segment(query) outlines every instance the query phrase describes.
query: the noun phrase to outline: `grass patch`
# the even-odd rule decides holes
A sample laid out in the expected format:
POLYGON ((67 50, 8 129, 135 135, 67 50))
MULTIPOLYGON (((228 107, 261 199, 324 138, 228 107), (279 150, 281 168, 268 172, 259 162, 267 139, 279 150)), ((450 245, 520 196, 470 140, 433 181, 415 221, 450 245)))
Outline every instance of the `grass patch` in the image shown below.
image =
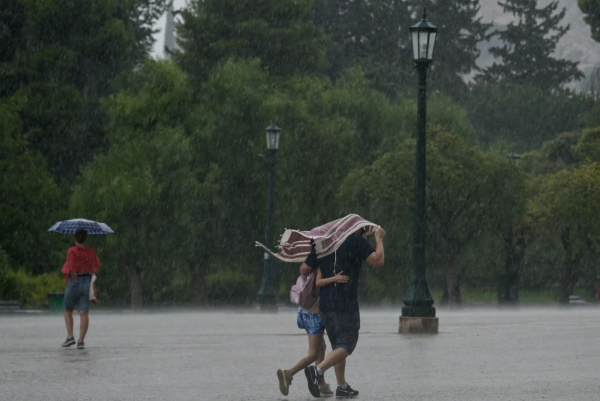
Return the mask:
MULTIPOLYGON (((519 304, 558 304, 560 293, 560 289, 541 289, 539 290, 521 290, 519 293, 519 304)), ((498 293, 494 290, 485 290, 461 289, 462 301, 466 303, 481 303, 498 304, 498 293)), ((441 300, 442 290, 432 290, 431 293, 436 304, 439 304, 441 300)), ((580 296, 583 300, 587 302, 587 294, 585 290, 580 289, 576 289, 573 295, 580 296)))

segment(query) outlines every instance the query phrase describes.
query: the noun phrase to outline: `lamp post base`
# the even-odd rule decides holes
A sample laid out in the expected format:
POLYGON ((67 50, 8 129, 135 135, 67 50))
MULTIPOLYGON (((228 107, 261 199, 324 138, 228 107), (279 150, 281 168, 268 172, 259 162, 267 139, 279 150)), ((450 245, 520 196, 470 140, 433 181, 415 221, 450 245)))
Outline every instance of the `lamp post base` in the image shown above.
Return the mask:
POLYGON ((515 309, 519 306, 517 301, 516 300, 511 298, 512 299, 501 298, 498 303, 499 307, 506 308, 515 308, 515 309))
POLYGON ((400 316, 399 321, 399 334, 438 334, 438 317, 410 317, 400 316))

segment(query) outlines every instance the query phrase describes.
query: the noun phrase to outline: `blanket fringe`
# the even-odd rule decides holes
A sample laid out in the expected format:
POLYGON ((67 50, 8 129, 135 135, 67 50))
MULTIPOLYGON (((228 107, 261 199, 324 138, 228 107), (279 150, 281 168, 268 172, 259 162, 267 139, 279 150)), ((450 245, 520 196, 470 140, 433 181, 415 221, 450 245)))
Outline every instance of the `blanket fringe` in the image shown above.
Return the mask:
POLYGON ((267 252, 278 259, 284 262, 291 263, 304 262, 305 258, 306 260, 306 255, 294 258, 285 257, 277 253, 272 252, 271 250, 261 243, 257 241, 255 241, 255 245, 256 247, 260 247, 262 248, 267 252))

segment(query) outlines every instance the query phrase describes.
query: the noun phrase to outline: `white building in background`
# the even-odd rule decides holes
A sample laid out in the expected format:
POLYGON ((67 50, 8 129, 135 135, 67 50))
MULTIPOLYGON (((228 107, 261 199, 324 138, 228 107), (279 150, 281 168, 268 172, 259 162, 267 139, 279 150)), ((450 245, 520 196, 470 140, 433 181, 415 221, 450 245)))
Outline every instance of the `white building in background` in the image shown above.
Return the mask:
POLYGON ((180 10, 186 6, 186 0, 174 0, 169 9, 157 22, 153 28, 158 31, 154 35, 155 42, 153 47, 152 56, 159 58, 169 58, 169 53, 165 51, 165 48, 170 49, 171 51, 177 47, 175 38, 176 38, 174 26, 175 18, 174 11, 180 10))
POLYGON ((170 56, 175 49, 175 43, 174 20, 174 8, 172 2, 166 14, 166 20, 165 27, 163 53, 165 58, 170 58, 170 56))

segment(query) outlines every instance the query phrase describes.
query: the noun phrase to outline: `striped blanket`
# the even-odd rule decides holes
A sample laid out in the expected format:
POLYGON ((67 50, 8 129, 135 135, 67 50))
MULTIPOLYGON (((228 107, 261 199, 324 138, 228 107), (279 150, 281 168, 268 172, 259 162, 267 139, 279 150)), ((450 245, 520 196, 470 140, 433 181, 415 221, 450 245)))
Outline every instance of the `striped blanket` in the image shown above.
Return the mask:
POLYGON ((257 246, 264 248, 268 253, 285 262, 303 262, 309 254, 311 250, 311 240, 315 241, 315 247, 318 258, 321 258, 335 252, 350 235, 363 227, 367 235, 374 233, 375 229, 379 226, 355 214, 351 214, 344 217, 315 228, 309 231, 303 231, 287 229, 282 236, 280 243, 277 247, 282 251, 279 253, 275 253, 259 242, 255 242, 257 246))

